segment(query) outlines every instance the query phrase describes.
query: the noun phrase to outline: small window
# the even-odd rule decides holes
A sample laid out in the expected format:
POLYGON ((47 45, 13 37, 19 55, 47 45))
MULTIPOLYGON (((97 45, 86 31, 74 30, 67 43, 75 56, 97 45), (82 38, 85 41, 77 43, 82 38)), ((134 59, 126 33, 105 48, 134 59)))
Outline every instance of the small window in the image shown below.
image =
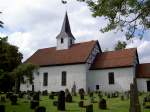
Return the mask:
POLYGON ((63 40, 65 39, 61 38, 61 44, 65 41, 63 40))
POLYGON ((61 81, 62 86, 66 86, 66 74, 67 76, 66 71, 63 71, 62 74, 62 83, 61 81))
POLYGON ((47 86, 48 84, 48 73, 44 73, 43 76, 43 86, 47 86))
POLYGON ((110 72, 108 75, 109 80, 109 84, 114 84, 114 72, 110 72))
POLYGON ((96 90, 99 90, 99 85, 96 85, 96 90))

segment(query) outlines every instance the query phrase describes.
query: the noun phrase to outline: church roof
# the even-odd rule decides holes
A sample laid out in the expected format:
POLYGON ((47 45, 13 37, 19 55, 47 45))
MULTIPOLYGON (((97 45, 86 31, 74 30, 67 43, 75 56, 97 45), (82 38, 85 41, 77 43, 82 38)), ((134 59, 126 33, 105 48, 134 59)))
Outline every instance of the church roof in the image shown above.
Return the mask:
POLYGON ((121 50, 113 51, 104 52, 100 54, 97 54, 96 58, 94 62, 91 67, 91 69, 103 69, 112 68, 127 67, 132 66, 134 65, 134 61, 136 54, 137 50, 136 52, 136 48, 131 48, 129 49, 125 49, 121 50))
POLYGON ((32 56, 25 61, 25 63, 27 62, 32 63, 39 66, 51 66, 58 65, 75 64, 84 63, 88 60, 87 59, 95 45, 96 44, 99 42, 95 41, 87 41, 89 42, 77 43, 72 45, 69 49, 63 50, 56 50, 56 47, 40 49, 35 52, 32 56))
POLYGON ((136 73, 136 77, 139 78, 150 78, 150 63, 145 63, 137 65, 136 73))
POLYGON ((72 34, 69 21, 68 17, 67 12, 66 12, 65 16, 62 27, 61 31, 57 36, 56 38, 60 38, 67 37, 75 39, 73 35, 72 34))

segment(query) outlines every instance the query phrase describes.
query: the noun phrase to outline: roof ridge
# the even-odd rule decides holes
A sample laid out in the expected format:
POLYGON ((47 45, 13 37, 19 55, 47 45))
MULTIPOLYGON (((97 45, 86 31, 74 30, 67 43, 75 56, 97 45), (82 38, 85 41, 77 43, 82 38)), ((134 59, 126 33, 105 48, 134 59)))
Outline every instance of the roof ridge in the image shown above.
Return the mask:
POLYGON ((104 53, 111 52, 116 52, 123 51, 127 50, 125 51, 133 49, 137 50, 136 49, 138 48, 135 47, 133 48, 127 48, 118 50, 106 51, 102 52, 104 53))

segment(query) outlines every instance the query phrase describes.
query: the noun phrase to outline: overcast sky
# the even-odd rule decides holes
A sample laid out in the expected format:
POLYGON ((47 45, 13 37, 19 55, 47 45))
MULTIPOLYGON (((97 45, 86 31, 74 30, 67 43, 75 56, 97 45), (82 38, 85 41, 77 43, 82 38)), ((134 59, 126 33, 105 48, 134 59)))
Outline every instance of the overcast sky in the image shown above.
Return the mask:
MULTIPOLYGON (((119 39, 120 40, 125 40, 124 34, 119 32, 117 33, 112 32, 104 33, 104 34, 99 31, 99 30, 107 24, 107 21, 103 18, 93 18, 89 9, 86 5, 86 4, 78 2, 75 0, 70 0, 66 6, 61 3, 61 0, 0 0, 0 11, 4 12, 0 15, 0 20, 1 20, 5 23, 4 25, 4 29, 0 29, 0 36, 9 36, 8 40, 10 43, 19 47, 19 51, 23 54, 24 59, 22 60, 25 60, 30 56, 37 50, 40 48, 43 48, 56 46, 56 37, 60 31, 63 21, 66 10, 67 10, 70 22, 71 28, 73 34, 76 39, 76 42, 81 42, 93 40, 99 40, 100 45, 103 51, 106 50, 112 50, 119 39)), ((137 38, 134 39, 133 42, 128 42, 128 48, 137 47, 140 60, 140 62, 150 62, 150 37, 149 39, 150 32, 146 32, 142 41, 137 38)))

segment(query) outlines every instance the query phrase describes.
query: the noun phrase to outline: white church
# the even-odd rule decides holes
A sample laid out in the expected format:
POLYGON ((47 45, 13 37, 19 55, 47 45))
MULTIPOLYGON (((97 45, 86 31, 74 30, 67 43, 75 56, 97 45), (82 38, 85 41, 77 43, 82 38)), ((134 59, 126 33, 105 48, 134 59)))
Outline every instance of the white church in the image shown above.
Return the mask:
MULTIPOLYGON (((41 91, 48 90, 48 92, 55 91, 65 90, 67 87, 70 91, 75 83, 77 90, 83 88, 86 92, 88 89, 92 90, 96 90, 98 89, 102 91, 109 92, 119 91, 120 92, 127 91, 130 89, 130 85, 133 81, 133 78, 136 77, 137 79, 138 90, 144 92, 150 91, 150 63, 146 63, 142 64, 139 63, 138 53, 136 48, 125 49, 116 51, 112 51, 102 52, 101 48, 97 40, 86 41, 88 42, 75 43, 75 38, 71 32, 69 21, 68 17, 66 13, 61 31, 56 38, 57 40, 57 46, 55 47, 41 49, 37 50, 34 54, 25 61, 26 62, 32 63, 39 66, 38 70, 33 73, 34 81, 34 91, 41 91)), ((20 90, 22 91, 32 90, 33 86, 26 82, 25 84, 21 84, 20 90)))

